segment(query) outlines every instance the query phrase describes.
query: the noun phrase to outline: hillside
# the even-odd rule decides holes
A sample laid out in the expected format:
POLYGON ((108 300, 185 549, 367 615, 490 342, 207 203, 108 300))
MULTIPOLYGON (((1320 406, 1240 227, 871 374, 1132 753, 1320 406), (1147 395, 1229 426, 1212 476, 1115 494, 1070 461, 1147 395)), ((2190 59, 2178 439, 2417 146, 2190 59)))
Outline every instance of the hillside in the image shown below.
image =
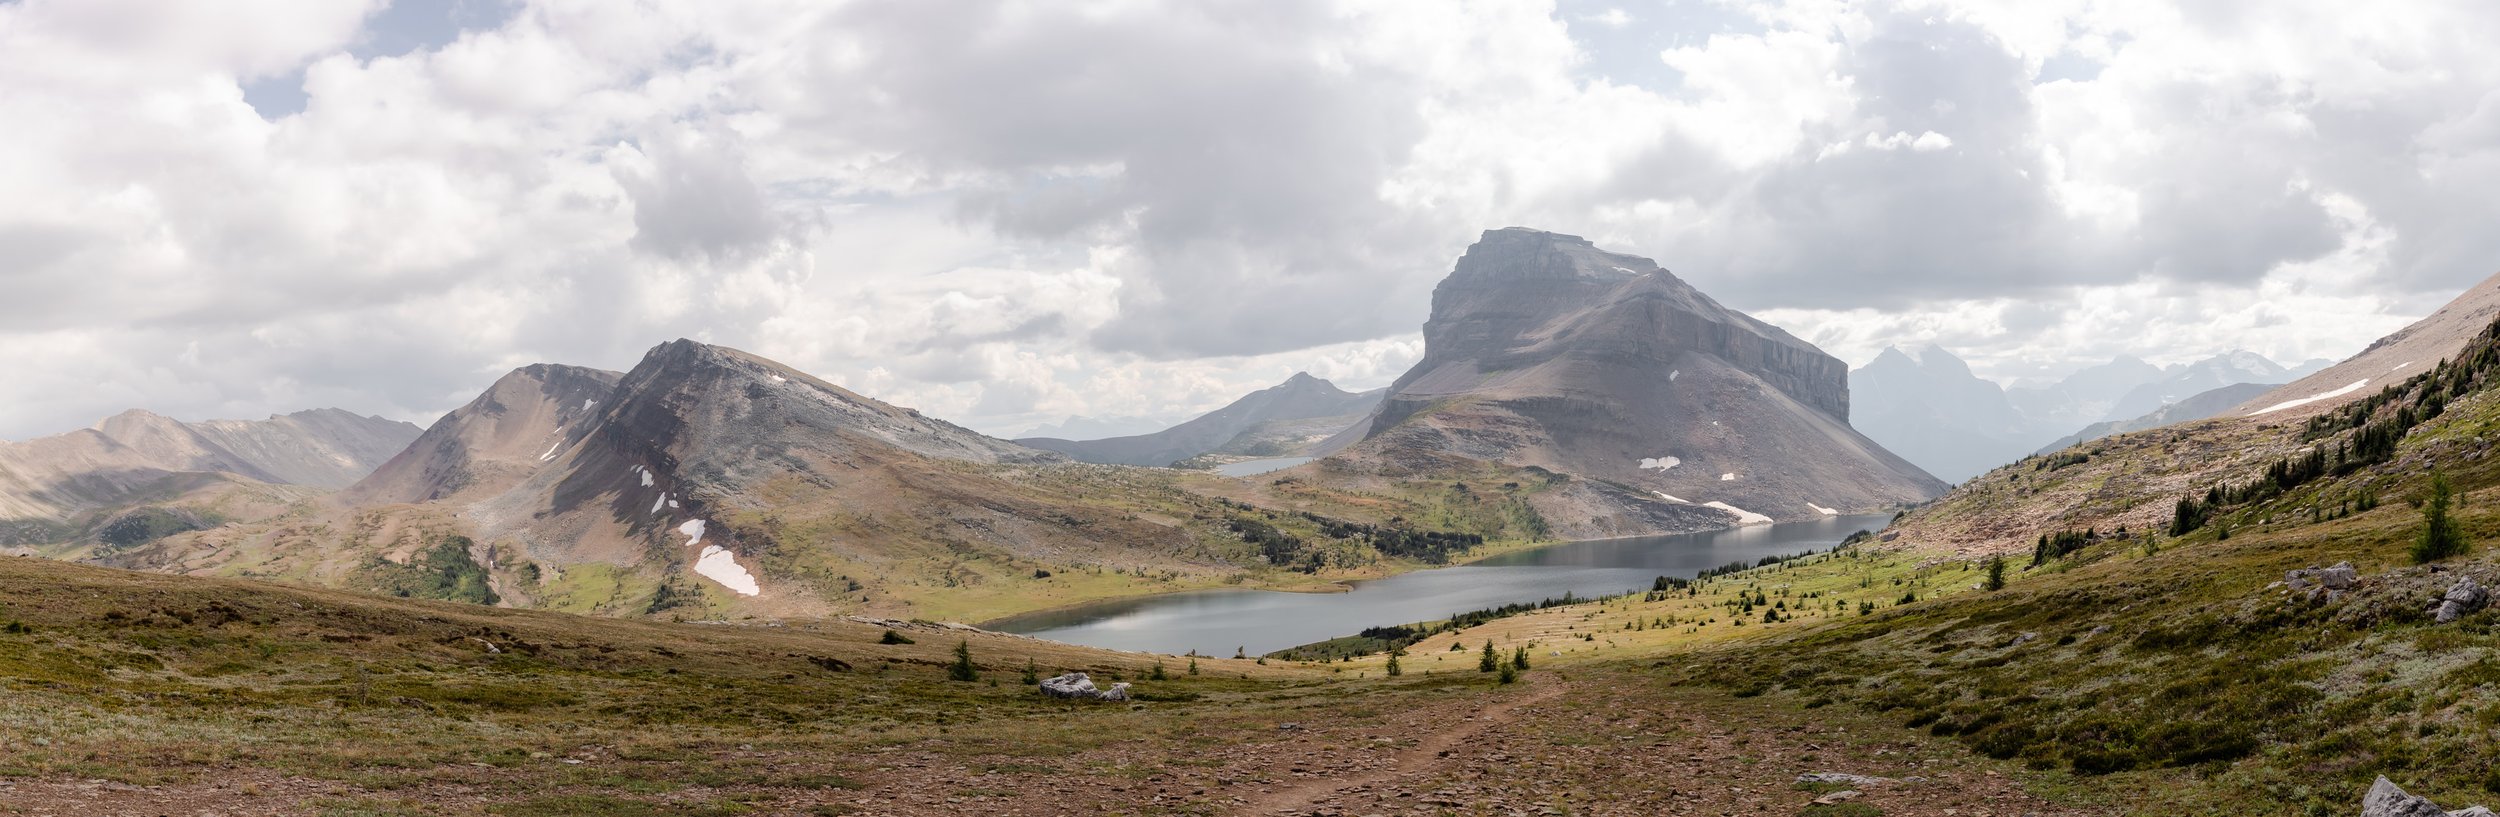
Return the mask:
MULTIPOLYGON (((1646 665, 1654 685, 1721 690, 1767 707, 1874 717, 1961 743, 1971 754, 1941 764, 2019 762, 2064 803, 2112 814, 2347 814, 2381 775, 2446 805, 2491 802, 2500 749, 2487 739, 2488 713, 2500 710, 2492 653, 2500 646, 2500 617, 2486 588, 2500 580, 2500 462, 2486 456, 2484 442, 2500 432, 2500 325, 2492 322, 2428 371, 2287 425, 2222 419, 2118 436, 2092 445, 2090 462, 2040 459, 2019 469, 2034 480, 2100 467, 2094 483, 2151 480, 2185 490, 2105 493, 2082 505, 2060 489, 1972 488, 1837 550, 1610 600, 1553 607, 1441 631, 1428 622, 1404 649, 1411 666, 1485 643, 1534 646, 1540 665, 1563 670, 1646 665), (2014 506, 2075 525, 2012 549, 1977 543, 1949 553, 1930 538, 1941 506, 1974 504, 1977 496, 2014 506), (2452 509, 2466 554, 2431 558, 2414 552, 2440 480, 2455 487, 2452 509), (1989 588, 1990 563, 2001 557, 2006 584, 1989 588), (2155 521, 2116 529, 2110 519, 2155 521)), ((1342 663, 1361 672, 1386 665, 1377 653, 1342 663)))
POLYGON ((1357 484, 1496 467, 1536 469, 1589 481, 1577 500, 1540 506, 1564 535, 1620 535, 1705 529, 1756 521, 1811 518, 1831 512, 1880 510, 1920 501, 1943 492, 1945 485, 1850 428, 1846 366, 1790 334, 1720 305, 1647 259, 1607 252, 1578 237, 1513 228, 1487 231, 1436 289, 1423 360, 1397 380, 1352 444, 1305 471, 1357 484))
POLYGON ((1378 404, 1382 391, 1351 393, 1306 373, 1297 373, 1279 385, 1251 393, 1223 407, 1167 429, 1148 434, 1081 441, 1049 438, 1019 438, 1018 444, 1065 454, 1081 462, 1165 467, 1209 453, 1249 457, 1293 456, 1360 420, 1378 404))
POLYGON ((2033 453, 2046 455, 2083 443, 2126 432, 2143 430, 2212 417, 2225 412, 2258 395, 2273 390, 2278 384, 2254 383, 2236 383, 2207 391, 2163 406, 2146 414, 2127 420, 2096 423, 2068 436, 2052 442, 2033 453))
POLYGON ((1642 663, 1588 663, 1527 673, 1512 685, 1467 666, 1418 664, 1394 679, 1347 665, 1113 653, 936 625, 843 619, 734 626, 621 620, 376 597, 249 582, 130 573, 31 559, 5 559, 0 576, 0 689, 15 705, 0 729, 8 753, 0 800, 36 814, 561 815, 1240 813, 1504 813, 1522 803, 1560 813, 1780 813, 1829 792, 1793 783, 1800 775, 1839 771, 1923 778, 1865 793, 1887 815, 1966 813, 2092 814, 2031 792, 2033 775, 2012 764, 1970 760, 1951 744, 1873 717, 1659 686, 1642 663), (1030 683, 1069 669, 1133 686, 1128 704, 1048 700, 1030 683), (973 681, 949 681, 958 645, 968 653, 973 681))
POLYGON ((2177 500, 2202 495, 2222 481, 2241 479, 2277 461, 2314 452, 2340 440, 2348 450, 2359 427, 2338 426, 2339 437, 2311 428, 2312 419, 2357 404, 2384 410, 2395 394, 2417 402, 2426 388, 2446 389, 2477 372, 2441 368, 2487 342, 2493 320, 2500 320, 2500 280, 2486 280, 2430 316, 2377 342, 2352 358, 2294 383, 2277 387, 2209 419, 2110 436, 2054 453, 2026 458, 1963 483, 1951 493, 1909 513, 1889 534, 1935 551, 1968 554, 2026 551, 2040 538, 2071 530, 2161 529, 2170 523, 2177 500), (2353 378, 2333 388, 2323 384, 2353 378))

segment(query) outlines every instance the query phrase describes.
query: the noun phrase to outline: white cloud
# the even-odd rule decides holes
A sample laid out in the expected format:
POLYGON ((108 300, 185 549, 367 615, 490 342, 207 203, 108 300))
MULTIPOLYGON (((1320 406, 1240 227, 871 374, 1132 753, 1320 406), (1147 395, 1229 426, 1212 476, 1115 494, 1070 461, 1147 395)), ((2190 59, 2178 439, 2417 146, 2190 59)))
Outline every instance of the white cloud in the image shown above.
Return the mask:
POLYGON ((0 407, 0 436, 59 431, 133 405, 193 416, 260 414, 325 403, 419 420, 465 400, 504 368, 541 359, 625 367, 650 345, 680 335, 755 349, 879 396, 993 430, 1078 414, 1178 414, 1212 407, 1304 368, 1354 389, 1384 384, 1415 358, 1431 288, 1480 229, 1518 224, 1572 232, 1654 258, 1710 292, 1859 361, 1889 343, 1937 341, 1995 376, 2022 376, 2126 353, 2173 361, 2243 346, 2283 360, 2344 354, 2483 276, 2500 252, 2489 189, 2500 184, 2500 16, 2468 2, 2405 5, 1800 0, 1690 8, 1496 0, 1388 5, 1314 0, 1082 5, 1006 0, 876 4, 534 2, 393 54, 367 53, 380 3, 0 2, 0 273, 0 375, 22 391, 0 407), (264 119, 241 88, 302 75, 302 112, 264 119), (1590 42, 1642 45, 1643 75, 1610 78, 1590 42))

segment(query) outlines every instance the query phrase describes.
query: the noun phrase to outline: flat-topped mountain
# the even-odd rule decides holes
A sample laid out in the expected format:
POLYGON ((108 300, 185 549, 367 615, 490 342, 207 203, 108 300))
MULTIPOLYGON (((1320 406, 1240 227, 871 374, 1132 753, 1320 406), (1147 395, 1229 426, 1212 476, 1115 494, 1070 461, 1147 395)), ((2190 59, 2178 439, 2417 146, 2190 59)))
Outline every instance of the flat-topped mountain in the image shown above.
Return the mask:
MULTIPOLYGON (((419 434, 412 424, 333 409, 315 409, 255 421, 221 420, 188 423, 143 410, 125 411, 78 431, 18 442, 0 442, 0 544, 62 543, 83 537, 117 511, 136 505, 184 501, 205 507, 213 497, 237 486, 299 486, 325 489, 343 487, 368 473, 419 434)), ((298 490, 257 492, 276 504, 307 494, 298 490)))
POLYGON ((1622 533, 1694 528, 1770 519, 1808 519, 1836 512, 1873 511, 1921 501, 1945 491, 1946 485, 1849 426, 1850 398, 1846 364, 1776 327, 1725 307, 1648 259, 1605 251, 1576 236, 1512 227, 1486 232, 1435 290, 1424 359, 1395 382, 1384 402, 1339 457, 1394 470, 1429 469, 1435 459, 1490 461, 1589 478, 1612 488, 1622 533))
POLYGON ((1251 393, 1223 407, 1162 431, 1150 434, 1081 441, 1046 438, 1025 438, 1016 441, 1031 447, 1060 452, 1081 461, 1111 464, 1166 466, 1211 452, 1265 457, 1290 455, 1359 421, 1378 404, 1385 391, 1348 392, 1307 373, 1297 373, 1279 385, 1251 393))

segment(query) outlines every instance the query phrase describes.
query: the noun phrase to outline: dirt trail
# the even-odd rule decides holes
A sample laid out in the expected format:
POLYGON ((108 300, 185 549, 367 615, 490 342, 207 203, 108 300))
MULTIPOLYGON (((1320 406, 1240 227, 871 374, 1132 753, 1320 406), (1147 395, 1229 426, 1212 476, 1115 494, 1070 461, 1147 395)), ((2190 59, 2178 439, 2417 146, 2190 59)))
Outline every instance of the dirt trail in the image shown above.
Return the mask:
POLYGON ((1541 672, 1528 674, 1529 691, 1524 695, 1479 707, 1470 716, 1420 737, 1415 744, 1392 754, 1388 766, 1353 776, 1313 779, 1270 792, 1249 801, 1230 812, 1243 815, 1305 814, 1324 801, 1383 784, 1402 776, 1415 775, 1450 761, 1453 748, 1498 726, 1506 726, 1518 720, 1518 710, 1552 700, 1564 693, 1569 683, 1541 672))

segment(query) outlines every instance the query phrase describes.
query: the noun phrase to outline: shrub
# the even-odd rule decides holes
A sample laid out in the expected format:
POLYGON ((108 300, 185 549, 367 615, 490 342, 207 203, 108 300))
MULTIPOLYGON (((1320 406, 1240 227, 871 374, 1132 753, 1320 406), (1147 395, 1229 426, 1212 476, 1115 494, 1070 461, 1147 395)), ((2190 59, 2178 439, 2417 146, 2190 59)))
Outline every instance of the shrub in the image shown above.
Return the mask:
POLYGON ((885 645, 905 645, 917 643, 914 640, 894 630, 888 629, 883 634, 878 643, 885 645))

